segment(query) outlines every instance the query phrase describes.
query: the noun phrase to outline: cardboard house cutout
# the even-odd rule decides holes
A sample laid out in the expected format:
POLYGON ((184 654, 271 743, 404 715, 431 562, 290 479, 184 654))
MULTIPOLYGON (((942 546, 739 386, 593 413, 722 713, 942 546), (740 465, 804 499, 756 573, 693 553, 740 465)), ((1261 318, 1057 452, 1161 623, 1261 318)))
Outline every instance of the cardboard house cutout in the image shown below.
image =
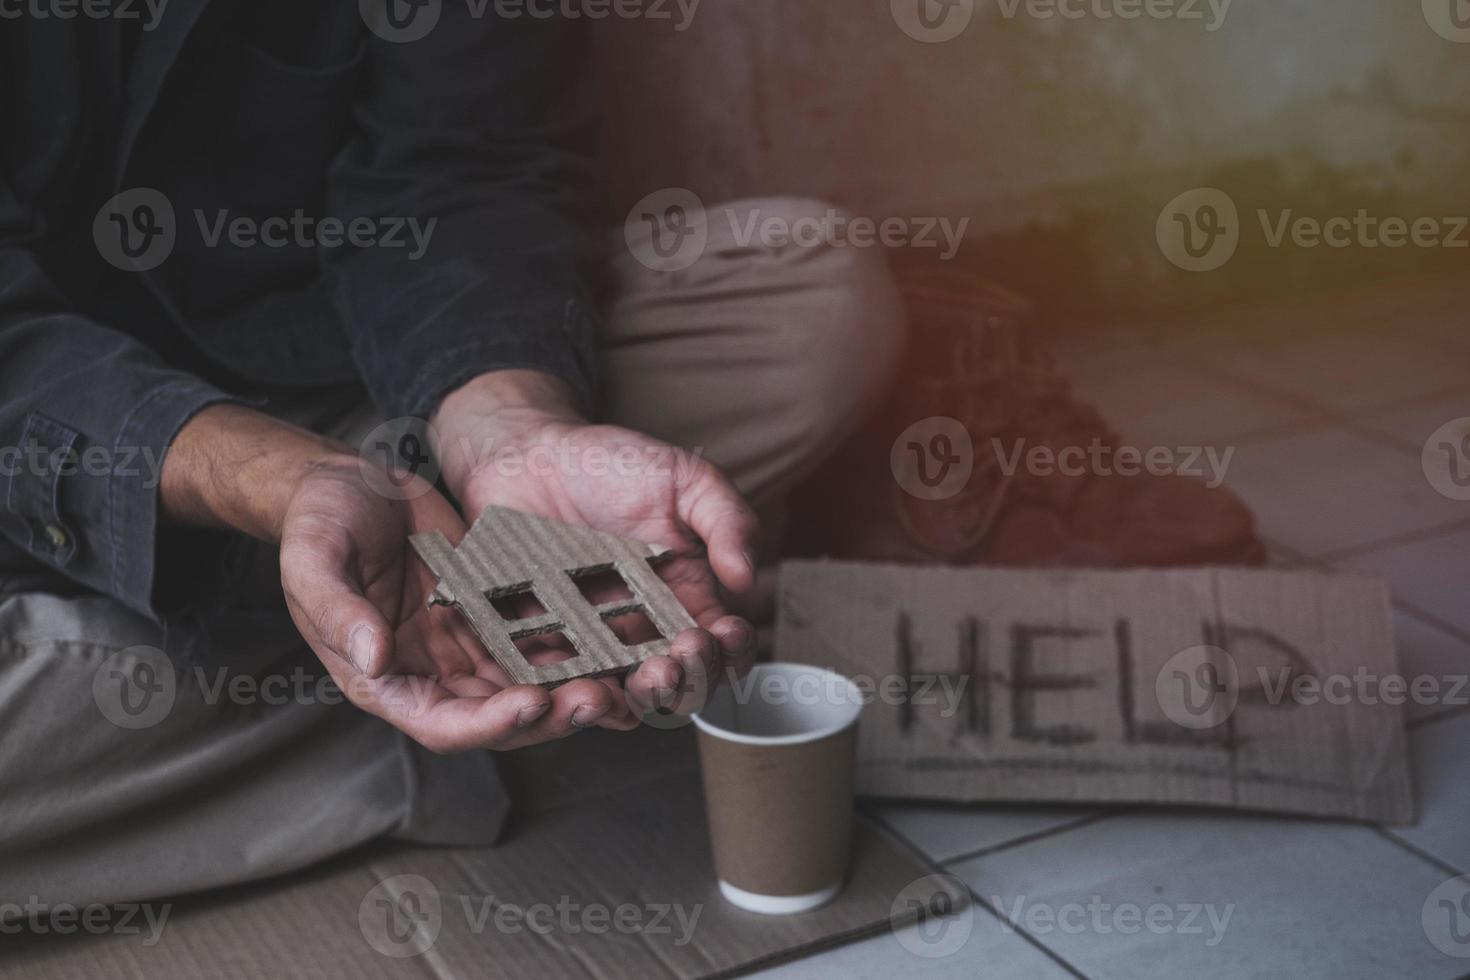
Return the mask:
POLYGON ((486 510, 456 550, 440 532, 413 536, 411 543, 440 581, 430 604, 454 606, 465 616, 476 634, 515 683, 553 687, 575 679, 623 671, 668 651, 672 638, 696 624, 651 565, 668 556, 667 549, 495 506, 486 510), (516 641, 560 634, 577 653, 571 660, 537 666, 529 663, 516 641), (641 613, 656 629, 660 637, 630 645, 608 624, 610 620, 641 613), (599 602, 587 584, 594 581, 616 595, 599 602))

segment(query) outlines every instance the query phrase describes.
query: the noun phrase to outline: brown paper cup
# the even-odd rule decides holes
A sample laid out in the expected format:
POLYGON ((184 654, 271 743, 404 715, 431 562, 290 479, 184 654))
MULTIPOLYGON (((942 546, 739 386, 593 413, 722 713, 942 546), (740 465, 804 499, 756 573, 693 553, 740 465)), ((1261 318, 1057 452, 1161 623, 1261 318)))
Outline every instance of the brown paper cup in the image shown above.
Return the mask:
POLYGON ((850 863, 857 723, 862 709, 861 691, 848 679, 816 667, 784 663, 758 665, 744 681, 722 687, 695 717, 715 867, 723 897, 740 908, 764 914, 795 914, 825 905, 840 892, 850 863))

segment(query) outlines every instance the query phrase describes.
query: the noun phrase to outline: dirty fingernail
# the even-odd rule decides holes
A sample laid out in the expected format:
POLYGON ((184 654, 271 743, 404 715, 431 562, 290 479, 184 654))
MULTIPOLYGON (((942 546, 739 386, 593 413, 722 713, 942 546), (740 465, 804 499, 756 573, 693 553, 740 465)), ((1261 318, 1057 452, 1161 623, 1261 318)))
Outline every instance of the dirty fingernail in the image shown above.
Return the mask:
POLYGON ((571 724, 577 728, 583 728, 591 726, 602 713, 591 705, 582 705, 574 710, 571 719, 571 724))

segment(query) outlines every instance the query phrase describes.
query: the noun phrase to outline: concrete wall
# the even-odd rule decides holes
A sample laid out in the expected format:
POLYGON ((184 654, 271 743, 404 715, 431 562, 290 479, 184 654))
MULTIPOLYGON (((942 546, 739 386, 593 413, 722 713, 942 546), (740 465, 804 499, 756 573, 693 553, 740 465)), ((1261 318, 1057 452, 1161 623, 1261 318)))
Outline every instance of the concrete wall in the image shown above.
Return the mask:
POLYGON ((958 0, 974 7, 968 26, 953 40, 925 44, 904 33, 894 12, 909 0, 702 0, 683 31, 674 22, 612 19, 597 26, 597 57, 604 101, 609 214, 618 215, 644 194, 669 185, 690 187, 709 200, 773 192, 821 195, 869 215, 966 214, 981 238, 1069 227, 1070 249, 1101 222, 1109 239, 1150 233, 1159 207, 1176 193, 1207 182, 1236 181, 1230 192, 1286 199, 1340 192, 1344 208, 1366 196, 1400 205, 1470 208, 1470 44, 1446 40, 1428 22, 1459 0, 1212 0, 1171 0, 1198 19, 1100 18, 1092 11, 1125 8, 1130 0, 1059 0, 1080 19, 1044 15, 1054 0, 958 0))
MULTIPOLYGON (((701 0, 685 31, 675 22, 611 19, 598 25, 600 68, 609 126, 621 151, 611 186, 619 197, 673 183, 700 184, 725 195, 778 188, 836 196, 859 207, 1007 198, 1043 187, 1205 165, 1246 156, 1298 157, 1343 167, 1374 168, 1430 193, 1461 185, 1470 158, 1470 43, 1452 43, 1432 31, 1418 0, 1163 0, 1192 7, 1201 20, 1035 17, 1023 0, 1008 20, 1009 0, 976 0, 968 28, 945 43, 919 43, 900 30, 888 0, 701 0)), ((1070 9, 1115 6, 1120 0, 1059 0, 1070 9)), ((1039 11, 1053 0, 1030 0, 1039 11)))

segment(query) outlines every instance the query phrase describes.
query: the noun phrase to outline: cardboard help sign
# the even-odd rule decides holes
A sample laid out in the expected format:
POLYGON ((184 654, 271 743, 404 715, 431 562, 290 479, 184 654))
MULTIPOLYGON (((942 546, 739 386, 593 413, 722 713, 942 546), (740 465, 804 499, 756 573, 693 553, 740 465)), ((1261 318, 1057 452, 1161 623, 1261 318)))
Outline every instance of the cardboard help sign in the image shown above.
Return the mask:
POLYGON ((860 730, 858 792, 868 795, 960 801, 1115 801, 1205 805, 1395 822, 1414 819, 1403 723, 1406 687, 1396 665, 1387 588, 1375 579, 1255 570, 1081 571, 915 568, 803 561, 782 566, 777 658, 831 668, 857 680, 870 702, 860 730))

